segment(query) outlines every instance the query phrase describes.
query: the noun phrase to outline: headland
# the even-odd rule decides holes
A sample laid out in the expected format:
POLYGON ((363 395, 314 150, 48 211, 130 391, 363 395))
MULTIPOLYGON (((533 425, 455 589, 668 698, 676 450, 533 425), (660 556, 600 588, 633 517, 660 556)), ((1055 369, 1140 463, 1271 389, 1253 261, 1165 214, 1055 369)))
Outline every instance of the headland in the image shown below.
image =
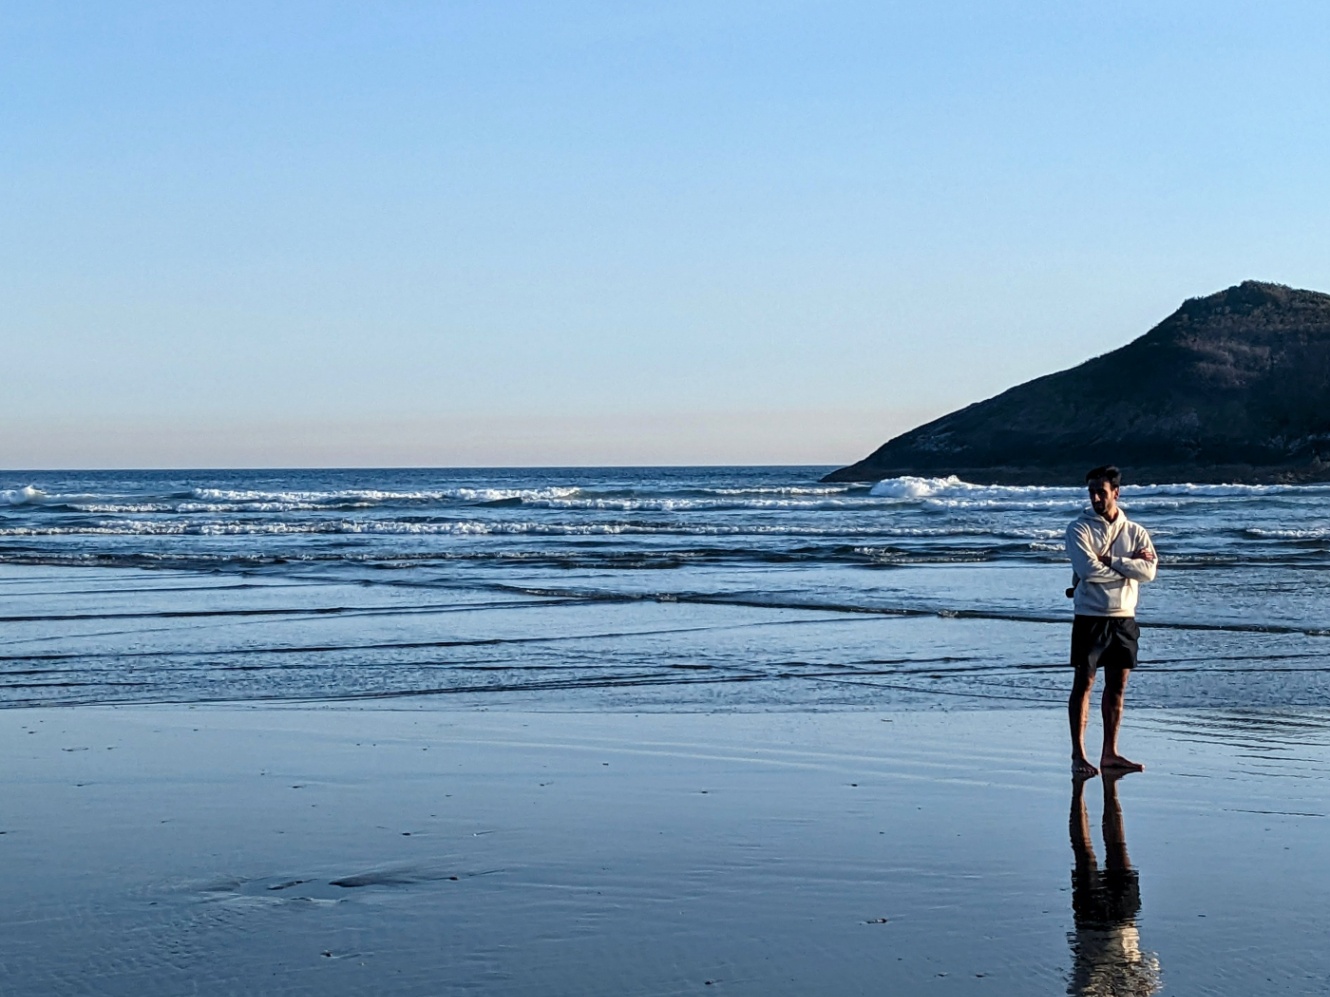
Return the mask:
POLYGON ((1034 379, 893 438, 863 460, 826 475, 826 481, 874 481, 893 476, 955 476, 978 484, 1067 484, 1096 464, 1117 463, 1133 484, 1330 482, 1330 313, 1330 295, 1251 280, 1209 296, 1191 299, 1144 335, 1122 347, 1067 370, 1034 379))

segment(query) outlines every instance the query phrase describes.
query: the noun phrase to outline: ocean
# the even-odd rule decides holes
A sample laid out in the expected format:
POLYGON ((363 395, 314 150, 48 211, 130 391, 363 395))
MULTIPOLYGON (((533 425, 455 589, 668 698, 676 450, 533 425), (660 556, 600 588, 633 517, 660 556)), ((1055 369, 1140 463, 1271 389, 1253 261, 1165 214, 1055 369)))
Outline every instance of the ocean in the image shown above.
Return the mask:
MULTIPOLYGON (((1083 488, 978 486, 954 479, 899 478, 863 485, 819 483, 825 467, 629 468, 36 472, 0 473, 0 706, 405 699, 423 696, 458 706, 601 711, 738 711, 1035 706, 1066 701, 1070 570, 1061 547, 1064 527, 1085 503, 1083 488)), ((1127 694, 1132 705, 1213 708, 1296 724, 1300 712, 1329 700, 1330 486, 1179 485, 1122 488, 1122 506, 1153 535, 1161 558, 1158 580, 1142 590, 1142 658, 1127 694)))

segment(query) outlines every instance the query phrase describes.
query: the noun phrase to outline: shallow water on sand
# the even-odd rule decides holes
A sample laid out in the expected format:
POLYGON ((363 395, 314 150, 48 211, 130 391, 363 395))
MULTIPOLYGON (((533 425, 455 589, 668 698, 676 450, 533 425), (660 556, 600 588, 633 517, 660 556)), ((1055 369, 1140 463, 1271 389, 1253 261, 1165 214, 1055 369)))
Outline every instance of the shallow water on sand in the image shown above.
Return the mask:
MULTIPOLYGON (((464 704, 563 709, 816 709, 876 705, 947 707, 1056 702, 1064 695, 1069 572, 1061 550, 1061 532, 1083 503, 1081 489, 980 487, 953 480, 894 479, 871 486, 818 484, 821 467, 380 471, 9 473, 0 490, 0 705, 439 696, 464 704)), ((1134 703, 1166 707, 1287 707, 1330 702, 1327 599, 1330 594, 1330 487, 1176 485, 1123 489, 1123 506, 1153 532, 1163 560, 1159 577, 1141 596, 1142 665, 1131 681, 1134 703)))
MULTIPOLYGON (((814 576, 801 587, 793 570, 746 579, 712 572, 687 591, 632 593, 625 584, 607 595, 603 579, 562 579, 563 591, 500 593, 409 584, 365 585, 315 579, 276 581, 136 569, 0 568, 0 591, 7 614, 0 656, 4 701, 8 706, 171 701, 356 699, 432 695, 460 704, 562 709, 817 709, 877 705, 954 708, 995 703, 1050 705, 1065 698, 1068 620, 1052 613, 1045 619, 1017 617, 960 595, 965 591, 1027 591, 1061 581, 1061 568, 1007 565, 913 568, 909 577, 874 587, 852 609, 796 608, 798 598, 819 584, 814 576), (936 608, 945 600, 964 608, 936 608)), ((1254 707, 1310 706, 1330 701, 1330 674, 1323 656, 1325 638, 1294 630, 1151 622, 1145 617, 1141 664, 1132 678, 1132 702, 1147 706, 1254 707)))
POLYGON ((0 716, 0 742, 9 772, 0 844, 7 875, 0 948, 6 992, 64 994, 286 993, 733 994, 1308 994, 1330 987, 1321 913, 1330 880, 1324 771, 1330 759, 1330 718, 1322 711, 1269 715, 1136 712, 1128 737, 1150 771, 1120 780, 1111 799, 1100 779, 1083 786, 1084 824, 1066 774, 1064 718, 1054 710, 666 715, 442 712, 412 709, 170 708, 11 710, 0 716))

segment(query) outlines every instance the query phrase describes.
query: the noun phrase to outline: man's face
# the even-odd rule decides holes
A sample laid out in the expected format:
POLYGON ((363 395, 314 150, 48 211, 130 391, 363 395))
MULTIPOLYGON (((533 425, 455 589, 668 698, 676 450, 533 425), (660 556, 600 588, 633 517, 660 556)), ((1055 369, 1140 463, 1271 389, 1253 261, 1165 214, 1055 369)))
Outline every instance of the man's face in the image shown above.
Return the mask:
POLYGON ((1101 516, 1111 519, 1115 516, 1119 489, 1104 480, 1098 480, 1088 483, 1088 491, 1091 504, 1095 512, 1101 516))

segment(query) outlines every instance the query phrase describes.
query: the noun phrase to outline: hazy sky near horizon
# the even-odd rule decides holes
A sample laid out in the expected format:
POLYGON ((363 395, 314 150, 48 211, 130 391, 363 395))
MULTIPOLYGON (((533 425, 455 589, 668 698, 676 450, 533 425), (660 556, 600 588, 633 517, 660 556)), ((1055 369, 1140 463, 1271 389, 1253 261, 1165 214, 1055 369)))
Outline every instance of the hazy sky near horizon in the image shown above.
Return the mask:
POLYGON ((913 424, 1129 342, 1190 298, 1251 278, 1329 291, 1330 5, 1320 3, 1154 2, 578 2, 81 2, 10 0, 0 7, 1 339, 0 467, 800 463, 847 464, 913 424))

